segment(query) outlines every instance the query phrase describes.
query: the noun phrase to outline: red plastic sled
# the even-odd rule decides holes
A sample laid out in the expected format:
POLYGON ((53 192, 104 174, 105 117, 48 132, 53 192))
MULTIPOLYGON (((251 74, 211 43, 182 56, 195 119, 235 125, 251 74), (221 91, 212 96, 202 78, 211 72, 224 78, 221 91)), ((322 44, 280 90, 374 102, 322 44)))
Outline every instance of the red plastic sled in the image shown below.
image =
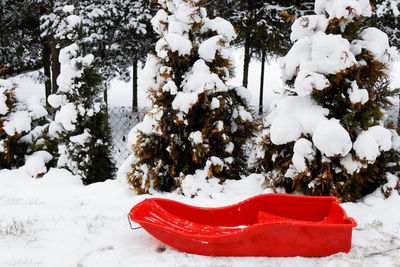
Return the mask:
POLYGON ((172 247, 185 252, 203 255, 220 256, 326 256, 340 252, 348 252, 351 247, 352 228, 356 226, 356 222, 351 218, 346 216, 344 209, 339 205, 340 201, 335 197, 312 197, 281 194, 266 194, 253 197, 234 205, 217 208, 204 208, 191 206, 172 200, 156 198, 148 199, 136 205, 129 214, 129 219, 138 223, 149 233, 164 243, 172 247))

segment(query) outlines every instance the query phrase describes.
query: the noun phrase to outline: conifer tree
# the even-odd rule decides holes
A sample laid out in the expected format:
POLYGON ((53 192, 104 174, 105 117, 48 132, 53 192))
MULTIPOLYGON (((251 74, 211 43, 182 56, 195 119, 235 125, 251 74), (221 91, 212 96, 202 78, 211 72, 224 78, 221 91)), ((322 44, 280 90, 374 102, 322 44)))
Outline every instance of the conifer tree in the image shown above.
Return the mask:
POLYGON ((16 98, 15 87, 10 81, 0 79, 0 169, 6 168, 10 169, 14 168, 18 168, 24 165, 29 157, 37 156, 35 168, 31 168, 29 172, 34 177, 47 171, 45 164, 52 160, 51 154, 43 150, 52 150, 47 146, 44 138, 48 125, 47 112, 37 99, 32 98, 25 102, 21 99, 16 98))
MULTIPOLYGON (((130 79, 130 69, 133 65, 134 74, 133 81, 133 105, 136 110, 137 106, 137 74, 138 62, 144 62, 149 49, 155 41, 154 35, 150 29, 149 23, 153 9, 152 1, 142 0, 138 1, 100 0, 86 0, 84 1, 73 1, 79 16, 83 18, 81 25, 83 34, 81 43, 86 43, 84 54, 93 54, 98 62, 97 66, 105 79, 106 83, 117 77, 126 81, 130 79)), ((57 54, 57 45, 65 46, 65 15, 63 8, 68 1, 62 0, 56 1, 43 1, 47 3, 48 14, 41 16, 41 22, 42 36, 49 44, 52 48, 53 53, 57 54)), ((107 100, 107 91, 104 91, 104 96, 106 102, 107 100)), ((58 76, 57 71, 51 72, 58 76)), ((57 64, 53 64, 55 69, 57 64)))
POLYGON ((145 88, 150 89, 150 97, 153 103, 153 109, 145 116, 144 121, 136 126, 130 133, 130 142, 133 146, 134 153, 130 158, 131 169, 128 174, 128 181, 138 193, 144 193, 153 188, 164 191, 169 191, 177 187, 187 175, 201 172, 197 179, 217 178, 224 179, 240 179, 240 174, 245 171, 246 156, 243 146, 253 129, 253 118, 247 107, 244 88, 231 88, 225 84, 232 72, 230 58, 225 49, 236 36, 232 24, 221 18, 209 19, 199 0, 161 0, 157 2, 161 8, 152 20, 153 29, 162 36, 156 44, 155 54, 149 55, 144 70, 145 88))
POLYGON ((102 181, 112 178, 114 166, 110 158, 110 131, 107 119, 107 113, 102 96, 103 89, 102 78, 97 71, 94 56, 90 54, 84 55, 84 43, 79 42, 84 38, 81 26, 82 18, 74 14, 75 10, 74 6, 65 6, 62 11, 67 13, 64 23, 65 43, 72 42, 60 50, 61 73, 57 80, 59 88, 57 93, 49 96, 49 103, 57 110, 54 121, 50 124, 49 133, 53 138, 58 139, 58 167, 65 167, 73 173, 81 176, 85 184, 102 181))
POLYGON ((85 52, 93 54, 100 61, 99 67, 101 72, 108 82, 112 79, 117 77, 126 81, 130 79, 130 69, 133 65, 133 108, 137 110, 137 74, 138 62, 143 62, 152 45, 156 41, 150 29, 151 9, 152 5, 151 1, 142 0, 138 1, 127 1, 109 0, 105 1, 95 0, 79 2, 81 16, 85 17, 84 26, 86 35, 84 38, 86 43, 90 44, 85 52))
POLYGON ((389 97, 398 94, 398 90, 391 90, 389 86, 388 74, 395 55, 394 49, 389 46, 387 35, 378 29, 370 27, 363 28, 364 19, 372 14, 371 6, 368 0, 347 1, 339 0, 315 0, 315 15, 305 16, 298 18, 292 27, 291 40, 296 42, 283 60, 283 75, 290 87, 286 95, 276 104, 274 109, 265 120, 265 129, 262 135, 261 148, 257 151, 261 169, 266 173, 268 181, 274 188, 282 186, 289 192, 295 190, 303 194, 316 195, 335 195, 346 201, 354 201, 371 192, 387 182, 388 174, 398 175, 399 169, 399 137, 396 132, 383 124, 382 119, 384 109, 390 105, 389 97))
POLYGON ((288 38, 290 34, 290 26, 293 19, 306 13, 310 12, 311 1, 299 1, 277 0, 270 1, 250 0, 222 0, 218 1, 207 1, 206 7, 214 13, 230 21, 238 31, 238 37, 234 42, 244 48, 243 82, 242 83, 245 88, 248 84, 248 74, 250 61, 254 57, 262 58, 264 53, 264 60, 266 55, 282 56, 289 50, 291 43, 288 38))
POLYGON ((3 70, 0 74, 2 77, 6 77, 27 71, 39 69, 41 66, 41 46, 40 41, 39 18, 40 10, 35 5, 33 1, 20 1, 2 0, 0 4, 0 61, 7 69, 3 70))
POLYGON ((23 157, 25 148, 17 145, 17 142, 21 136, 19 132, 15 131, 15 129, 7 129, 7 122, 9 122, 8 118, 10 114, 13 110, 16 102, 14 90, 13 86, 5 80, 0 80, 0 133, 1 137, 0 144, 0 169, 6 168, 10 168, 15 166, 22 165, 23 160, 22 155, 23 157))

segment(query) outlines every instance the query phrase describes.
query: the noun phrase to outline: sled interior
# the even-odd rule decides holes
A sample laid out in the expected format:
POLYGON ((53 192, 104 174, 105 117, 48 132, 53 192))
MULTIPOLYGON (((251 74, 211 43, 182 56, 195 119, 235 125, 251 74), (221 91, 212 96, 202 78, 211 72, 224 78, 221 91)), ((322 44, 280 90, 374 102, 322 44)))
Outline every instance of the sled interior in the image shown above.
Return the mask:
POLYGON ((202 234, 222 234, 240 231, 252 225, 265 224, 315 224, 323 226, 335 225, 335 227, 342 226, 344 227, 355 226, 354 220, 346 216, 345 212, 336 197, 315 197, 293 196, 274 194, 270 194, 252 198, 234 205, 218 208, 206 208, 196 207, 170 200, 154 198, 142 202, 144 206, 134 211, 131 219, 139 223, 151 224, 163 227, 172 231, 202 234))

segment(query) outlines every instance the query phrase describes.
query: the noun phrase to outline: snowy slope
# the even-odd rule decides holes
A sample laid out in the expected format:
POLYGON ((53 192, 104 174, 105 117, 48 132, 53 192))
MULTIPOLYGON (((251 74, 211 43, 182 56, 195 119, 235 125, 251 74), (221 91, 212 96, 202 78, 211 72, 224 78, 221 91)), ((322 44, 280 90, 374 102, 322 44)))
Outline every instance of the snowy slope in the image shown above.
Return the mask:
POLYGON ((80 179, 62 170, 53 169, 41 179, 33 179, 21 170, 0 170, 0 249, 1 253, 0 266, 218 266, 376 266, 398 266, 400 262, 400 215, 398 211, 400 204, 400 196, 396 194, 385 201, 378 192, 366 198, 359 203, 347 203, 343 205, 349 216, 353 216, 359 225, 353 231, 353 241, 350 253, 321 258, 304 258, 300 257, 286 258, 251 257, 207 257, 183 253, 162 244, 142 229, 132 231, 129 227, 126 215, 133 205, 148 197, 165 197, 200 206, 221 206, 234 203, 266 191, 261 189, 259 177, 249 177, 245 184, 233 181, 228 185, 227 193, 221 193, 216 190, 209 192, 214 198, 198 198, 192 199, 174 194, 135 195, 123 181, 115 180, 82 187, 80 179))

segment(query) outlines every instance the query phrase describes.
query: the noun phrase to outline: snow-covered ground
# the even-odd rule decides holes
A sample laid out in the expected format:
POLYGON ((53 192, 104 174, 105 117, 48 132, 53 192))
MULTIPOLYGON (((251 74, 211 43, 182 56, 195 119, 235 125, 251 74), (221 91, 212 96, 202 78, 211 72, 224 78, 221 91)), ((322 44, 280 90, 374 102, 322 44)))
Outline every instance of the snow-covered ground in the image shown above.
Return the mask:
MULTIPOLYGON (((210 186, 208 193, 192 199, 174 193, 166 194, 156 193, 151 196, 134 194, 123 179, 114 180, 83 186, 80 179, 63 170, 52 169, 41 179, 32 178, 22 169, 16 170, 0 170, 0 266, 400 266, 400 197, 397 193, 385 200, 379 191, 356 203, 346 203, 342 205, 349 216, 353 217, 359 225, 353 231, 352 250, 347 254, 338 254, 328 257, 318 258, 218 257, 207 257, 183 253, 167 247, 152 237, 142 229, 132 231, 129 227, 126 215, 133 206, 148 197, 162 197, 174 199, 198 206, 221 206, 235 203, 251 196, 269 192, 262 184, 262 177, 254 175, 240 181, 232 181, 222 186, 218 185, 210 186)), ((275 96, 273 91, 278 91, 281 86, 279 63, 275 60, 266 68, 265 91, 264 101, 269 104, 275 96)), ((131 102, 131 84, 113 80, 109 95, 110 106, 129 106, 131 102)), ((44 90, 42 85, 34 83, 32 77, 20 76, 12 79, 18 86, 17 93, 24 97, 43 97, 44 90)), ((252 96, 252 105, 256 106, 258 102, 259 78, 259 63, 254 61, 250 67, 249 92, 252 96)), ((149 102, 145 98, 145 92, 139 92, 139 102, 140 106, 148 106, 149 102)), ((241 84, 241 68, 240 63, 237 72, 237 77, 231 84, 241 84)), ((242 53, 232 51, 239 64, 242 60, 242 53)), ((395 76, 393 86, 400 86, 400 76, 395 76)), ((400 65, 396 64, 393 74, 400 73, 400 65)))
POLYGON ((315 258, 293 257, 289 258, 251 257, 207 257, 183 253, 164 245, 142 229, 131 231, 126 216, 130 209, 145 198, 152 197, 160 197, 169 198, 200 206, 221 206, 234 203, 268 191, 260 186, 261 178, 254 175, 249 177, 244 181, 233 181, 227 184, 227 193, 221 193, 216 190, 210 193, 214 198, 197 197, 193 199, 174 194, 135 195, 123 180, 112 180, 87 186, 83 186, 78 178, 63 170, 53 169, 41 179, 33 179, 22 170, 10 171, 0 170, 0 266, 150 266, 400 266, 400 214, 398 210, 400 203, 400 197, 397 193, 385 200, 378 191, 358 203, 347 203, 343 205, 348 215, 355 219, 359 225, 353 231, 352 250, 347 254, 340 253, 329 257, 315 258))

